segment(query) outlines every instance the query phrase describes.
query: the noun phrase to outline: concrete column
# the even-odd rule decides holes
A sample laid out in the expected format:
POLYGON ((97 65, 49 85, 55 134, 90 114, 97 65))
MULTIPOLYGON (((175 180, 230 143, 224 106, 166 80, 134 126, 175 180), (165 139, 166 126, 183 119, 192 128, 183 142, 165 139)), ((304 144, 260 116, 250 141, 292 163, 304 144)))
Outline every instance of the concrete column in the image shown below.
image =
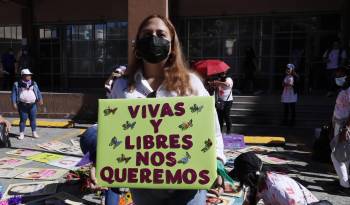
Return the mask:
POLYGON ((130 57, 132 53, 132 41, 135 39, 137 31, 138 28, 143 19, 152 14, 159 14, 168 17, 168 0, 128 0, 128 55, 129 59, 128 61, 130 64, 130 57))
POLYGON ((27 39, 27 44, 30 45, 32 44, 33 38, 33 4, 32 0, 28 0, 25 4, 22 4, 21 15, 22 33, 22 37, 26 39, 27 39))

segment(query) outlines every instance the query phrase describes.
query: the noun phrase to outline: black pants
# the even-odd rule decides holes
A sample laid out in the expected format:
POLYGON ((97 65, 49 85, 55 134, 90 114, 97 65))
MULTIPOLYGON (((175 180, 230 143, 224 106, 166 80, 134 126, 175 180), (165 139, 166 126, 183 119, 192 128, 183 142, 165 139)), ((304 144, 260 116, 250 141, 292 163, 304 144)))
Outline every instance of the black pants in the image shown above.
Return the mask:
POLYGON ((336 92, 338 87, 337 86, 334 79, 336 74, 335 73, 336 69, 330 69, 332 70, 327 70, 325 71, 326 79, 326 83, 325 83, 327 87, 326 86, 326 90, 332 92, 336 92))
POLYGON ((289 116, 289 112, 291 112, 291 118, 290 123, 293 124, 295 123, 295 115, 296 115, 295 111, 296 103, 283 103, 284 107, 284 112, 283 123, 286 124, 288 123, 289 116))
POLYGON ((220 124, 220 127, 222 131, 224 120, 226 123, 227 133, 230 133, 231 131, 231 121, 230 112, 232 105, 233 101, 225 101, 224 108, 223 110, 219 110, 219 108, 217 111, 220 124))
POLYGON ((250 72, 245 73, 244 84, 243 90, 246 91, 250 92, 254 91, 255 87, 256 80, 255 78, 254 71, 250 72))

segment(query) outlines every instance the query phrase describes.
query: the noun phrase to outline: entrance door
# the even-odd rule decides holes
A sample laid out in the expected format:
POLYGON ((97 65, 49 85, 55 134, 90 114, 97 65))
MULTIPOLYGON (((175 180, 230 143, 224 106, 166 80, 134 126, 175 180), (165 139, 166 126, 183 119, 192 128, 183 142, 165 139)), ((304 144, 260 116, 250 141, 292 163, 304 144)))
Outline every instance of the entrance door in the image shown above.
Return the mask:
POLYGON ((37 60, 36 65, 39 66, 35 69, 38 71, 38 75, 36 75, 36 79, 38 79, 40 86, 43 90, 52 91, 59 91, 61 87, 62 79, 62 73, 60 53, 61 53, 61 42, 60 29, 56 26, 40 26, 36 29, 38 33, 38 39, 37 60))

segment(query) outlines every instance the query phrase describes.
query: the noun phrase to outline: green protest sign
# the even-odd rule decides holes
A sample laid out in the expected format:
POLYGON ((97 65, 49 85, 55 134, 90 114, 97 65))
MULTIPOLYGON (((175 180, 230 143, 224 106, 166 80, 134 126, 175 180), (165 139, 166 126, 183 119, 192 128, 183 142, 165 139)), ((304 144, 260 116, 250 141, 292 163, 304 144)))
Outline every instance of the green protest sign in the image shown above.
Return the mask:
POLYGON ((164 189, 209 189, 216 178, 216 148, 214 114, 214 99, 210 97, 174 97, 168 98, 128 99, 99 100, 98 133, 97 150, 96 173, 98 184, 105 187, 118 187, 164 189))

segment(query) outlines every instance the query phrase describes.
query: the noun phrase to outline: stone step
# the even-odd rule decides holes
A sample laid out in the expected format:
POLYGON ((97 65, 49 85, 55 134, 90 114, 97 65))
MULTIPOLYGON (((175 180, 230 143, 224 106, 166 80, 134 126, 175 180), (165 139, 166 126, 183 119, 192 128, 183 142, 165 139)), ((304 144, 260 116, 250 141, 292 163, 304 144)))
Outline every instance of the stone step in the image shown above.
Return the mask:
MULTIPOLYGON (((269 116, 263 117, 249 117, 242 115, 231 115, 231 119, 232 123, 243 124, 249 124, 268 125, 280 125, 283 119, 283 115, 276 117, 267 117, 269 116)), ((297 115, 296 120, 297 125, 300 125, 310 127, 318 127, 329 122, 329 118, 319 119, 304 119, 297 115)))
MULTIPOLYGON (((232 104, 232 108, 241 109, 253 109, 270 111, 271 110, 275 110, 277 109, 282 110, 283 108, 283 104, 279 103, 271 104, 264 104, 245 102, 235 102, 232 104)), ((297 104, 296 107, 299 110, 304 111, 325 112, 333 110, 334 106, 335 105, 307 105, 297 104)))
POLYGON ((271 136, 278 136, 294 138, 297 137, 310 137, 311 140, 314 137, 315 129, 314 127, 302 127, 294 126, 296 127, 291 127, 272 125, 264 125, 244 124, 232 124, 232 128, 231 132, 246 135, 250 135, 271 136))
MULTIPOLYGON (((275 104, 280 102, 280 96, 275 95, 269 96, 234 96, 234 102, 248 102, 264 104, 275 104)), ((332 98, 328 98, 324 96, 299 96, 298 103, 298 104, 313 105, 327 105, 334 104, 336 98, 334 97, 332 98)))
MULTIPOLYGON (((275 117, 282 116, 283 114, 283 108, 280 107, 273 110, 269 110, 258 108, 254 109, 250 108, 249 109, 241 108, 234 108, 234 106, 231 110, 231 115, 243 115, 249 117, 261 116, 268 117, 275 117)), ((304 119, 323 119, 327 118, 331 119, 333 111, 328 109, 329 110, 322 110, 318 111, 312 110, 301 110, 297 108, 296 112, 298 116, 304 119)))

